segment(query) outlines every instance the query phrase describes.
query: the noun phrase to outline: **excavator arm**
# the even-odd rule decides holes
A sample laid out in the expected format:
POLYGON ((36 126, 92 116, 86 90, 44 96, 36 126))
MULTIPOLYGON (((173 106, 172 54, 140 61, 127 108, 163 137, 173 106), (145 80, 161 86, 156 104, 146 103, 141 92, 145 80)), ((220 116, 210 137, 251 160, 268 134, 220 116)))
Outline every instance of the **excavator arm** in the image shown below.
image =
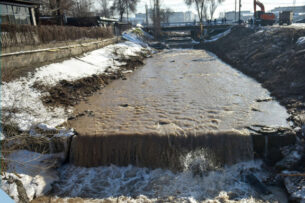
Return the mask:
POLYGON ((264 3, 259 2, 261 1, 255 0, 254 1, 254 12, 256 12, 256 6, 259 6, 262 12, 265 12, 265 8, 263 4, 264 3))

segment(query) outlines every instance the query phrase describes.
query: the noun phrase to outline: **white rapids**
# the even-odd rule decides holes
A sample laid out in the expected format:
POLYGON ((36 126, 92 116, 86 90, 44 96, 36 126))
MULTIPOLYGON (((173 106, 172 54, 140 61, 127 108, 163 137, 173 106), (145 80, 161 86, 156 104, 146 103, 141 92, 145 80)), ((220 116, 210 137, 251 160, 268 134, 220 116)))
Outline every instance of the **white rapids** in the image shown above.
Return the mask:
POLYGON ((60 181, 55 184, 54 195, 66 199, 75 198, 90 199, 90 201, 104 200, 124 202, 124 201, 139 202, 171 201, 172 202, 209 202, 211 201, 222 202, 282 202, 276 200, 276 195, 269 195, 265 196, 256 192, 247 182, 244 177, 250 173, 256 176, 261 181, 265 180, 269 175, 262 170, 262 161, 252 161, 239 163, 229 167, 219 168, 209 161, 204 155, 203 149, 184 156, 181 161, 184 161, 184 171, 175 173, 169 170, 161 169, 157 169, 139 168, 134 166, 120 167, 114 165, 103 167, 88 168, 78 167, 68 164, 60 169, 60 181))

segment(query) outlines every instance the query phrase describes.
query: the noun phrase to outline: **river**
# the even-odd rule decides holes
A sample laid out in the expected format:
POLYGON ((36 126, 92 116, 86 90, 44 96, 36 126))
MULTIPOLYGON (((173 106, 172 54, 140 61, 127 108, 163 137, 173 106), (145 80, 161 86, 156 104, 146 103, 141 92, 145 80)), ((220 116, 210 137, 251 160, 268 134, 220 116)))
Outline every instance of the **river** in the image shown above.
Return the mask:
POLYGON ((285 108, 275 101, 270 99, 270 94, 260 84, 219 60, 216 56, 203 50, 183 49, 173 49, 161 52, 148 59, 144 66, 127 75, 126 79, 115 81, 75 107, 75 119, 68 124, 78 132, 78 136, 73 140, 70 158, 70 163, 60 169, 60 181, 55 184, 52 196, 71 199, 77 198, 81 201, 127 201, 196 202, 213 200, 220 202, 229 201, 254 202, 275 201, 286 202, 285 197, 279 189, 269 188, 274 194, 264 195, 250 184, 247 175, 253 175, 263 182, 269 175, 262 167, 262 161, 253 159, 253 150, 251 133, 248 127, 289 127, 287 120, 289 116, 285 108))

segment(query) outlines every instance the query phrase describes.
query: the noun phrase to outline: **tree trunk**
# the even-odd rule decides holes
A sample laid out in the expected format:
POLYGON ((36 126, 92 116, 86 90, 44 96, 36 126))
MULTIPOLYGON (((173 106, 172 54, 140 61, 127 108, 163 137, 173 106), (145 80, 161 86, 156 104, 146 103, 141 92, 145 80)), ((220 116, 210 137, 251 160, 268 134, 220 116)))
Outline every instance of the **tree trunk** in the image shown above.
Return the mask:
POLYGON ((61 10, 61 0, 56 0, 56 5, 57 13, 56 11, 57 16, 56 14, 57 20, 58 25, 63 25, 63 22, 61 10))

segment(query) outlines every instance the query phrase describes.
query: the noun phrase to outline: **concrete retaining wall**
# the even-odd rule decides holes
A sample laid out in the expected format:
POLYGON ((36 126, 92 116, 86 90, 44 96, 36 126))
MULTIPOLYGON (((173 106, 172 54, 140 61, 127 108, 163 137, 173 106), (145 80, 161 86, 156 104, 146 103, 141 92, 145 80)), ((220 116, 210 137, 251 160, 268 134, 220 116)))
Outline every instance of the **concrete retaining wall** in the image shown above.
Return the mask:
POLYGON ((3 50, 0 56, 2 68, 6 71, 13 70, 18 68, 27 67, 35 67, 52 63, 63 60, 67 58, 74 57, 86 53, 86 52, 101 48, 111 44, 117 43, 121 39, 116 37, 109 39, 85 42, 78 41, 73 43, 72 41, 69 45, 64 45, 61 43, 56 44, 52 44, 51 48, 39 47, 32 47, 32 49, 26 48, 25 51, 11 52, 6 51, 8 50, 3 50))

